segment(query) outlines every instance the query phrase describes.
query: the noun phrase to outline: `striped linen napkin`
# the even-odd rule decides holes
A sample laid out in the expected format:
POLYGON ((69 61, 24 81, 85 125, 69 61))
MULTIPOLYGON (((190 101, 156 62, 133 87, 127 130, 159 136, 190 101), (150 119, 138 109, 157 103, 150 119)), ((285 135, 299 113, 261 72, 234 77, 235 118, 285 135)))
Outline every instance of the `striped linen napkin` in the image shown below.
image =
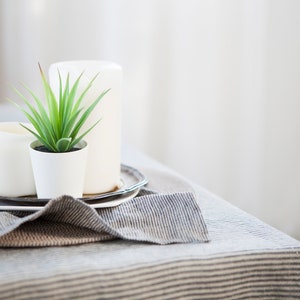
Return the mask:
POLYGON ((0 212, 0 247, 33 247, 70 245, 101 241, 116 239, 120 239, 161 244, 199 242, 205 242, 209 240, 206 226, 193 192, 182 192, 167 194, 157 194, 151 193, 145 189, 136 197, 118 207, 95 209, 81 201, 68 196, 63 196, 51 200, 42 210, 35 212, 0 212))

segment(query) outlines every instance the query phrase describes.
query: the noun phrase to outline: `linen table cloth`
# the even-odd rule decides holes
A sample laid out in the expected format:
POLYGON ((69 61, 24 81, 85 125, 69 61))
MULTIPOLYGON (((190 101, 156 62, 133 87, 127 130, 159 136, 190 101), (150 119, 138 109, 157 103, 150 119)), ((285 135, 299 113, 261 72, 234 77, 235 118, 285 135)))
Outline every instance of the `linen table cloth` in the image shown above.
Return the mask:
POLYGON ((24 248, 0 248, 0 299, 300 299, 300 242, 286 235, 233 206, 204 189, 194 184, 148 157, 124 146, 123 162, 139 169, 148 177, 151 190, 157 189, 160 193, 196 193, 196 198, 207 226, 210 242, 206 243, 198 243, 158 245, 141 242, 118 240, 60 247, 24 248))

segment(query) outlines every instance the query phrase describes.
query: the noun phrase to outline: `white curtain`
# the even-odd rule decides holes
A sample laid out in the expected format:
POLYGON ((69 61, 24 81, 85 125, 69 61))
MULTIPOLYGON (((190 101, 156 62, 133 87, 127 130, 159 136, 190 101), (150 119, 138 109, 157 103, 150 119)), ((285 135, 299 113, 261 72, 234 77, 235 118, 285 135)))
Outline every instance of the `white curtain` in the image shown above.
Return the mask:
MULTIPOLYGON (((35 90, 41 88, 37 66, 39 61, 46 70, 52 62, 79 59, 100 59, 114 61, 122 65, 124 72, 123 103, 123 139, 161 161, 227 200, 291 235, 300 239, 300 114, 300 1, 294 0, 125 0, 0 0, 0 81, 1 99, 13 96, 6 83, 16 84, 22 80, 35 90)), ((22 118, 1 102, 0 121, 22 118)))

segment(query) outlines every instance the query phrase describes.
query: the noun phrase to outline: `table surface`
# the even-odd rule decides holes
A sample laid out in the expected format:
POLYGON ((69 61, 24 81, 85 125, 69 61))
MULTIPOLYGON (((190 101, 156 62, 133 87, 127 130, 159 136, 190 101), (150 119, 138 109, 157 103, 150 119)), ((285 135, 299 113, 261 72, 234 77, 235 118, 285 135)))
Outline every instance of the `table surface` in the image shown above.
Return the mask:
MULTIPOLYGON (((184 182, 173 188, 171 192, 193 190, 196 194, 209 232, 210 243, 158 245, 117 240, 106 242, 87 244, 76 246, 14 249, 0 249, 0 299, 182 299, 293 299, 300 299, 300 242, 277 230, 235 207, 206 190, 188 181, 159 163, 146 156, 124 146, 122 162, 142 170, 147 175, 155 176, 155 172, 168 177, 180 178, 184 182)), ((166 183, 165 192, 170 192, 168 184, 166 183)))

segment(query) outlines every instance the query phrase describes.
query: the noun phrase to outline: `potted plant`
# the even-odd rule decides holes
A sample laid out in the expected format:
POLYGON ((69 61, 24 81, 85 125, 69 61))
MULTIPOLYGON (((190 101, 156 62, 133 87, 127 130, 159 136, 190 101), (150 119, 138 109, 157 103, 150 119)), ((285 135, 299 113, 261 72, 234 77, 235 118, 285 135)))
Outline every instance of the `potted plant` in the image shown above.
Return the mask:
POLYGON ((33 99, 31 103, 19 90, 15 89, 16 92, 25 103, 25 108, 15 102, 13 102, 25 115, 34 128, 34 130, 23 124, 20 124, 35 136, 37 140, 31 143, 29 148, 34 177, 38 198, 51 198, 66 194, 70 195, 77 198, 82 197, 88 146, 83 139, 99 122, 99 120, 82 133, 78 133, 91 113, 103 97, 109 90, 104 91, 86 108, 81 106, 83 99, 95 80, 97 75, 92 79, 80 95, 77 96, 79 82, 82 74, 75 80, 74 84, 70 84, 69 75, 63 84, 59 71, 59 87, 58 96, 56 96, 45 76, 39 63, 39 68, 46 100, 45 104, 31 89, 24 85, 24 87, 29 93, 33 99))

